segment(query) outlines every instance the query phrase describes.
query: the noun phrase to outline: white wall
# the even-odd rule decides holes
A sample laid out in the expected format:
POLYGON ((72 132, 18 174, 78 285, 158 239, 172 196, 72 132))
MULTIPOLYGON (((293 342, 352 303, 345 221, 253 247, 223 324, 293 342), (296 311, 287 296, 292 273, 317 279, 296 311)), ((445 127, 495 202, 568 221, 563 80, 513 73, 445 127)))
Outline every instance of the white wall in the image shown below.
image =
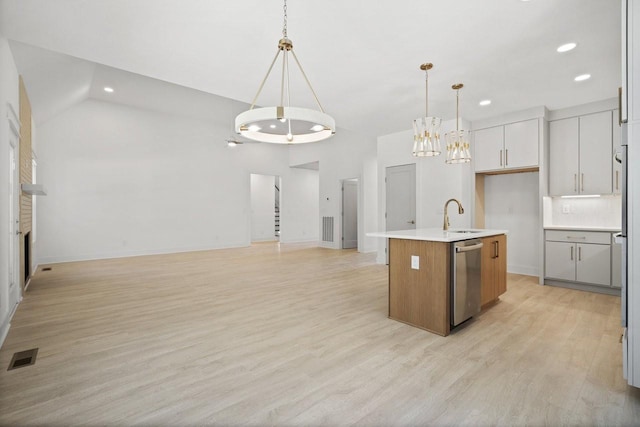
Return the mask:
MULTIPOLYGON (((87 100, 65 111, 51 120, 42 124, 38 130, 39 146, 38 176, 48 191, 48 196, 39 199, 37 224, 39 245, 38 251, 39 263, 197 250, 250 245, 251 234, 250 174, 277 175, 283 179, 281 198, 284 221, 295 209, 295 196, 288 198, 287 187, 295 194, 297 175, 290 170, 288 163, 288 147, 270 144, 246 144, 230 149, 223 141, 228 138, 230 125, 226 116, 203 121, 176 115, 93 100, 87 100)), ((294 241, 317 235, 317 231, 297 225, 288 229, 284 223, 280 233, 284 241, 294 241)), ((220 98, 219 103, 229 111, 242 107, 231 101, 220 98)))
MULTIPOLYGON (((446 153, 444 149, 444 136, 442 140, 443 153, 439 156, 420 158, 412 157, 413 139, 413 130, 408 130, 378 137, 377 151, 378 155, 378 207, 379 229, 384 230, 385 226, 386 194, 385 179, 387 167, 410 164, 416 164, 416 228, 422 228, 443 227, 444 208, 445 201, 453 197, 460 201, 465 209, 465 213, 461 216, 450 206, 450 223, 452 228, 469 228, 472 223, 471 200, 471 163, 450 165, 445 163, 446 153)), ((386 239, 379 239, 377 263, 386 263, 385 249, 386 239)), ((442 122, 441 129, 441 136, 455 128, 455 119, 442 122)), ((462 121, 462 128, 469 129, 469 123, 462 121)))
POLYGON ((535 172, 485 176, 485 227, 492 229, 505 229, 509 231, 507 237, 507 272, 536 276, 540 274, 538 260, 540 248, 539 241, 540 228, 539 207, 540 200, 539 191, 539 172, 535 172))
POLYGON ((276 177, 269 175, 251 174, 250 181, 251 203, 251 241, 271 241, 276 240, 275 233, 275 187, 276 177))
POLYGON ((280 219, 281 229, 285 228, 287 232, 283 235, 281 231, 280 243, 285 243, 319 241, 319 172, 314 170, 291 168, 289 178, 286 182, 281 184, 281 194, 287 194, 287 202, 285 206, 281 205, 280 219))
POLYGON ((7 104, 11 104, 15 112, 19 114, 19 83, 17 69, 6 38, 2 34, 0 28, 0 208, 0 343, 0 347, 8 331, 11 313, 15 305, 15 297, 10 299, 9 290, 8 266, 9 256, 9 245, 11 238, 9 234, 9 194, 8 190, 9 184, 9 137, 8 108, 7 104))
POLYGON ((290 147, 290 165, 294 166, 319 161, 319 217, 317 225, 319 234, 321 229, 321 217, 326 216, 334 216, 334 242, 319 242, 322 247, 340 249, 341 225, 341 180, 355 178, 359 178, 358 229, 359 241, 358 251, 366 252, 375 250, 375 246, 367 246, 375 241, 363 239, 367 232, 377 231, 376 211, 370 208, 375 205, 372 194, 371 188, 375 188, 376 184, 371 162, 375 162, 376 150, 376 138, 364 136, 344 129, 338 129, 336 135, 327 140, 317 143, 299 145, 290 147))

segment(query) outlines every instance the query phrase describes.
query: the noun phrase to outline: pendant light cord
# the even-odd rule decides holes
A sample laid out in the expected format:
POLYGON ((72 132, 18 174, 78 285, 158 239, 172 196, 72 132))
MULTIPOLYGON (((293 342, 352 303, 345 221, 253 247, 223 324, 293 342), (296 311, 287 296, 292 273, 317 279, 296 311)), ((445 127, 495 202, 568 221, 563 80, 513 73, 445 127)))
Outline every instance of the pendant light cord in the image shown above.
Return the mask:
POLYGON ((429 117, 428 112, 428 70, 425 70, 425 117, 429 117))
POLYGON ((459 134, 459 89, 457 89, 456 92, 456 130, 459 134))
POLYGON ((287 5, 286 0, 284 0, 283 10, 284 14, 283 25, 283 29, 282 33, 284 38, 286 39, 287 37, 287 17, 288 19, 287 12, 287 5))

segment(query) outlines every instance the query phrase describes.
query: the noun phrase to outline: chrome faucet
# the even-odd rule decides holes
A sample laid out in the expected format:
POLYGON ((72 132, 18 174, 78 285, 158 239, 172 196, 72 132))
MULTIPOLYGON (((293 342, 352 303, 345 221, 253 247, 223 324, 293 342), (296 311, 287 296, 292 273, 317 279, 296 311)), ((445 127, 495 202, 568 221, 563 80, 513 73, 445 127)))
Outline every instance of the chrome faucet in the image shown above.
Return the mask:
POLYGON ((445 231, 449 229, 449 218, 447 210, 450 202, 456 202, 458 205, 458 210, 459 214, 463 214, 464 210, 461 204, 457 199, 453 198, 447 201, 444 206, 444 221, 443 230, 445 231))

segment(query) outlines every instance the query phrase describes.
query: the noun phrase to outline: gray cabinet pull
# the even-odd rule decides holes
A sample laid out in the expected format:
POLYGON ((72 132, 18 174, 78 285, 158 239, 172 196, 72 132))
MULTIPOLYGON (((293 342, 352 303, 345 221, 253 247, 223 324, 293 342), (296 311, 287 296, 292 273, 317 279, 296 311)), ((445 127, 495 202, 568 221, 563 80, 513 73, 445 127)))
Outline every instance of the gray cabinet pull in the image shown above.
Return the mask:
POLYGON ((581 176, 581 192, 584 192, 584 173, 582 173, 581 176))
POLYGON ((500 150, 499 154, 499 158, 500 166, 503 166, 502 157, 502 150, 500 150))
POLYGON ((570 260, 574 261, 574 248, 572 245, 570 248, 570 260))
POLYGON ((577 192, 577 174, 574 174, 574 192, 578 193, 577 192))
POLYGON ((581 261, 581 247, 578 247, 578 261, 581 261))
POLYGON ((508 166, 508 149, 505 149, 505 166, 508 166))

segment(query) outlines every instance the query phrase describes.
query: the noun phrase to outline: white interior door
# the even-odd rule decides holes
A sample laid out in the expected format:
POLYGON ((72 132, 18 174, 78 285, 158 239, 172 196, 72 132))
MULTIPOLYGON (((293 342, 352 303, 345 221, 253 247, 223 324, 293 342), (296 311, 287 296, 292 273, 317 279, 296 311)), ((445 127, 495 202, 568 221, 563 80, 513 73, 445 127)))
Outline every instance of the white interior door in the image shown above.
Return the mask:
POLYGON ((358 181, 354 179, 342 181, 342 248, 345 249, 357 248, 357 241, 358 237, 357 228, 357 193, 358 181))
POLYGON ((386 231, 412 229, 416 228, 416 178, 415 164, 396 166, 386 168, 386 231))
POLYGON ((9 163, 9 231, 10 235, 9 254, 9 310, 12 310, 13 306, 19 302, 20 296, 19 273, 20 269, 19 266, 19 237, 20 233, 19 222, 19 183, 17 163, 18 156, 17 149, 17 140, 12 134, 10 138, 9 163))

